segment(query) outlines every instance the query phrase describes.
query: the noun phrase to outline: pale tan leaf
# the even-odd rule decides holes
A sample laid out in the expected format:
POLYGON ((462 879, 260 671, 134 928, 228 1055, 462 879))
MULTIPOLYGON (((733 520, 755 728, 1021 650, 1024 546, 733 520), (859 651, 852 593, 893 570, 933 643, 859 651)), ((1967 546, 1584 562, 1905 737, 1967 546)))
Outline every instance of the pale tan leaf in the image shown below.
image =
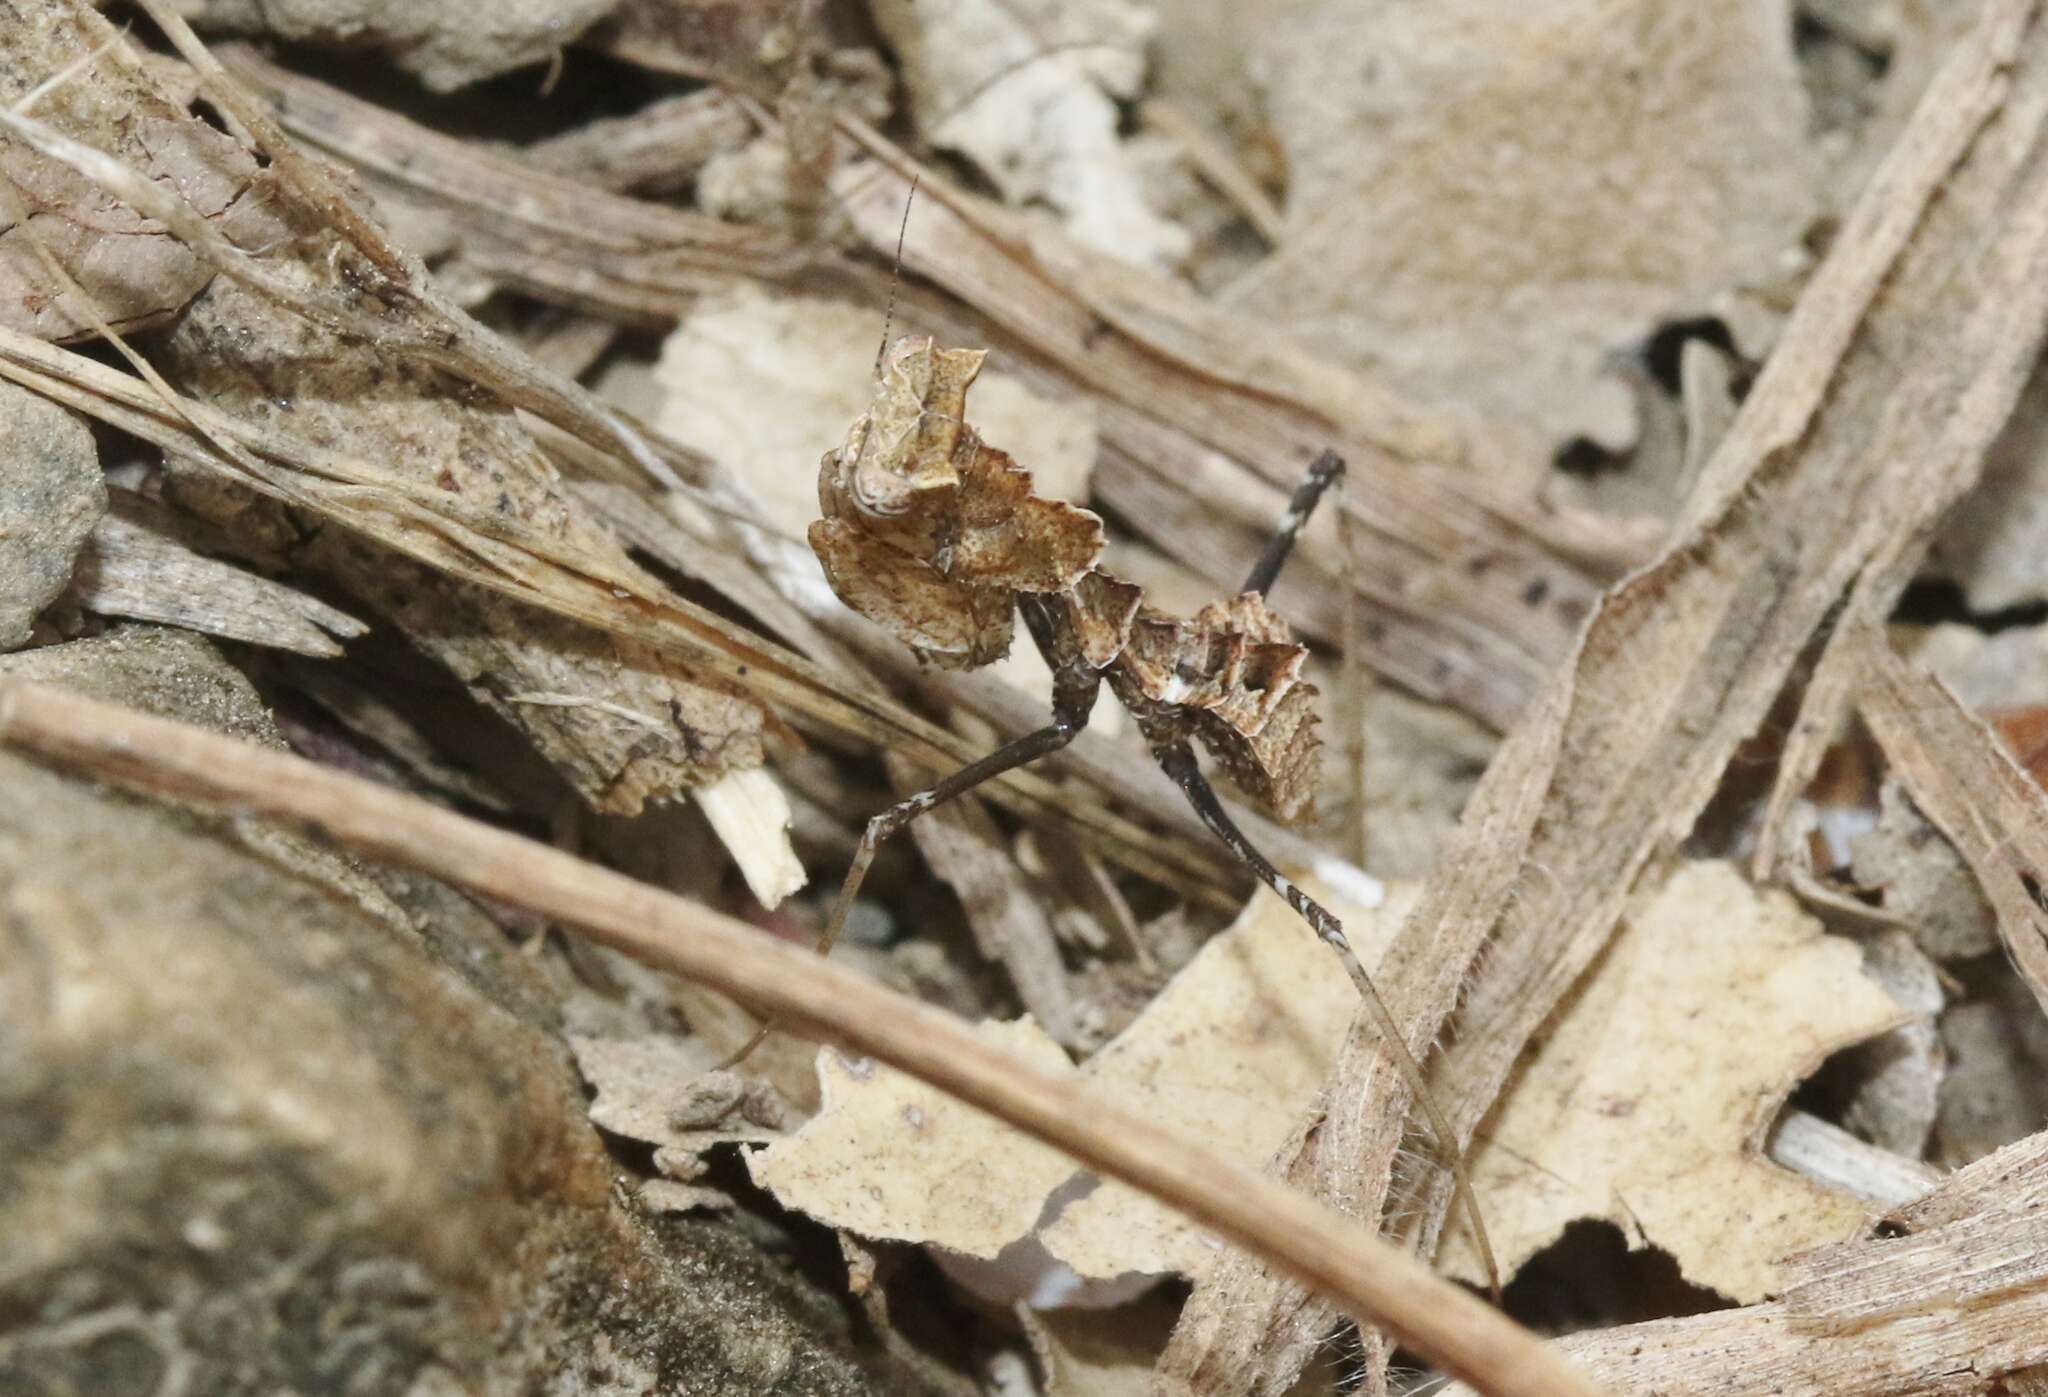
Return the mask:
MULTIPOLYGON (((1321 942, 1286 903, 1263 890, 1232 929, 1209 944, 1127 1030, 1082 1068, 1091 1085, 1145 1117, 1214 1138, 1247 1162, 1267 1159, 1277 1150, 1320 1089, 1358 1011, 1358 998, 1335 952, 1321 942)), ((1127 1185, 1108 1183, 1066 1210, 1043 1233, 1047 1248, 1085 1277, 1106 1278, 1130 1272, 1193 1275, 1206 1268, 1222 1245, 1127 1185)), ((1311 884, 1308 890, 1337 912, 1362 963, 1372 968, 1414 895, 1404 888, 1370 911, 1311 884)))
MULTIPOLYGON (((868 1058, 849 1058, 828 1047, 817 1056, 823 1103, 818 1115, 793 1136, 747 1158, 753 1179, 783 1202, 835 1226, 869 1237, 929 1242, 973 1257, 991 1258, 1035 1226, 1047 1195, 1075 1171, 1068 1158, 949 1096, 868 1058)), ((1064 1075, 1074 1070, 1062 1050, 1030 1020, 980 1025, 977 1035, 1047 1072, 1064 1075)))
MULTIPOLYGON (((1787 1094, 1831 1052, 1900 1023, 1903 1011, 1863 972, 1855 943, 1829 935, 1785 893, 1758 893, 1727 863, 1686 864, 1634 907, 1608 949, 1511 1081, 1473 1148, 1469 1165, 1502 1266, 1511 1271, 1582 1217, 1611 1220, 1637 1247, 1655 1245, 1674 1256, 1688 1279, 1745 1302, 1779 1289, 1776 1257, 1855 1234, 1867 1219, 1867 1205, 1777 1167, 1761 1155, 1763 1137, 1787 1094)), ((1478 1280, 1480 1271, 1461 1217, 1448 1224, 1438 1262, 1453 1275, 1478 1280)))
MULTIPOLYGON (((1262 1162, 1276 1150, 1318 1091, 1357 1011, 1357 997, 1337 956, 1277 897, 1262 891, 1231 930, 1212 940, 1121 1036, 1076 1070, 1032 1021, 984 1025, 980 1032, 1058 1070, 1075 1070, 1093 1094, 1145 1119, 1200 1133, 1241 1161, 1262 1162)), ((1076 1171, 1060 1157, 896 1074, 828 1051, 819 1056, 824 1108, 801 1132, 749 1160, 757 1180, 788 1205, 863 1235, 922 1241, 986 1259, 1038 1227, 1046 1198, 1076 1171)), ((1105 1183, 1065 1209, 1039 1236, 1050 1253, 1088 1280, 1142 1274, 1192 1274, 1206 1267, 1221 1245, 1179 1215, 1121 1184, 1105 1183)), ((1398 895, 1386 908, 1364 908, 1312 886, 1343 918, 1354 945, 1368 965, 1409 899, 1398 895)))

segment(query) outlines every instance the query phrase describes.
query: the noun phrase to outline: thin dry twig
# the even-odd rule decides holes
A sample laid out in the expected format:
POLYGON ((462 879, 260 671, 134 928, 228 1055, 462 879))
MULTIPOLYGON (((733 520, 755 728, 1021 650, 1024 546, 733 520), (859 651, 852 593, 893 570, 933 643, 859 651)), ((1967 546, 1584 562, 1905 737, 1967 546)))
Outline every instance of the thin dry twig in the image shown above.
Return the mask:
POLYGON ((916 1076, 1073 1155, 1081 1163, 1153 1194, 1243 1245, 1256 1249, 1369 1323, 1381 1324, 1428 1357, 1499 1397, 1586 1397, 1595 1390, 1515 1324, 1328 1207, 1112 1108, 983 1044, 955 1018, 684 899, 400 793, 188 726, 17 681, 0 686, 0 742, 134 790, 283 818, 363 853, 428 873, 579 928, 599 941, 695 980, 916 1076))

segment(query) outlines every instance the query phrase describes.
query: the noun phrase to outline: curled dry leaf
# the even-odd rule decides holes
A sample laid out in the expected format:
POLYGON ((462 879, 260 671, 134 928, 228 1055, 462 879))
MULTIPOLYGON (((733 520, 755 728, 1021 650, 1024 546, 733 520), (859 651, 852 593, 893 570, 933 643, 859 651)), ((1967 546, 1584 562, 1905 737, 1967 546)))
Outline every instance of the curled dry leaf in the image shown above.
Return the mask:
MULTIPOLYGON (((1905 1015, 1863 971, 1856 944, 1827 934, 1784 893, 1758 893, 1728 864, 1681 866, 1631 912, 1609 949, 1521 1066, 1472 1151, 1470 1166, 1503 1267, 1517 1267, 1580 1218, 1604 1218, 1621 1228, 1632 1246, 1658 1246, 1672 1255, 1687 1278, 1742 1302, 1780 1289, 1777 1257, 1853 1235, 1869 1220, 1864 1203, 1781 1169, 1762 1157, 1764 1135, 1788 1093, 1832 1051, 1894 1027, 1905 1015)), ((1438 1259, 1451 1274, 1474 1280, 1480 1272, 1461 1220, 1453 1216, 1438 1259)))
POLYGON ((1137 602, 1137 589, 1098 573, 1077 594, 1088 614, 1088 633, 1100 636, 1120 622, 1127 636, 1111 678, 1128 677, 1118 694, 1134 689, 1153 705, 1183 709, 1194 732, 1243 791, 1285 821, 1299 817, 1310 804, 1320 773, 1320 743, 1316 736, 1316 688, 1305 679, 1306 651, 1293 641, 1287 624, 1258 593, 1244 593, 1225 603, 1212 603, 1187 622, 1137 602))
MULTIPOLYGON (((871 306, 827 298, 778 294, 749 282, 698 300, 664 342, 654 376, 662 398, 653 422, 665 435, 733 468, 739 482, 760 505, 766 523, 799 538, 818 512, 816 461, 845 437, 847 424, 868 409, 876 389, 872 375, 875 350, 888 332, 888 316, 871 306)), ((1013 375, 985 369, 974 381, 975 413, 979 429, 1029 463, 1036 490, 1051 499, 1085 499, 1097 447, 1096 408, 1084 395, 1058 401, 1038 394, 1013 375)))
MULTIPOLYGON (((1122 1035, 1077 1070, 1031 1021, 984 1025, 980 1032, 1054 1071, 1076 1071, 1104 1101, 1212 1140, 1238 1160, 1255 1163, 1269 1159, 1312 1101, 1356 1013, 1357 999, 1338 959, 1280 899, 1262 891, 1234 926, 1208 944, 1122 1035)), ((1047 1198, 1076 1172, 1069 1160, 887 1068, 849 1061, 829 1050, 819 1056, 824 1108, 802 1131, 749 1158, 755 1179, 788 1205, 863 1235, 918 1241, 986 1259, 1038 1228, 1047 1198)), ((1049 1252, 1088 1279, 1198 1272, 1217 1254, 1220 1245, 1174 1211, 1121 1184, 1106 1183, 1066 1208, 1039 1236, 1049 1252)), ((1343 917, 1354 946, 1369 965, 1377 956, 1384 928, 1397 926, 1406 898, 1370 910, 1310 887, 1343 917)))
POLYGON ((878 623, 926 659, 949 668, 979 667, 1008 653, 1018 593, 1045 594, 1061 623, 1039 641, 1055 665, 1077 660, 1100 672, 1155 746, 1192 737, 1209 749, 1238 787, 1283 820, 1297 817, 1309 806, 1319 771, 1314 687, 1302 676, 1307 654, 1261 595, 1247 592, 1183 620, 1143 604, 1141 589, 1093 566, 1104 542, 1101 521, 1090 512, 1032 494, 1030 474, 984 443, 964 418, 966 393, 986 357, 983 351, 938 350, 930 339, 905 337, 889 350, 874 403, 821 465, 819 487, 822 518, 808 535, 835 592, 852 608, 878 623))

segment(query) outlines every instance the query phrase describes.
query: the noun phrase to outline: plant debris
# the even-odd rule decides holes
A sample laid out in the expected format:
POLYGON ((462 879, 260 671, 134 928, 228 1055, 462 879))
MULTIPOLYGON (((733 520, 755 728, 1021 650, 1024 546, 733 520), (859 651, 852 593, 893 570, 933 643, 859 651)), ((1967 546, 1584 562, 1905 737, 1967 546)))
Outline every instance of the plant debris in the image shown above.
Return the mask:
POLYGON ((0 1139, 0 1236, 0 1387, 125 1391, 150 1372, 201 1390, 939 1393, 1043 1397, 1622 1393, 2048 1392, 2040 1165, 2048 1149, 2048 472, 2048 5, 2041 0, 1353 4, 1340 0, 529 0, 483 9, 373 0, 0 0, 0 1139))

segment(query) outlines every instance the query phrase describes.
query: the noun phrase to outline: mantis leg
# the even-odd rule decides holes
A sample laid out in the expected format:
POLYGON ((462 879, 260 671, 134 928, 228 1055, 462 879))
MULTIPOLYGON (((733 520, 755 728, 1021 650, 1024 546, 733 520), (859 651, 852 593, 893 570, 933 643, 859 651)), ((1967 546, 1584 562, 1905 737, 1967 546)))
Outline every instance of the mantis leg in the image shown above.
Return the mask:
MULTIPOLYGON (((1100 681, 1099 672, 1077 668, 1061 671, 1055 685, 1053 723, 1017 739, 945 777, 929 788, 901 800, 873 817, 868 823, 830 913, 816 949, 826 955, 837 941, 872 863, 884 842, 921 816, 1011 769, 1018 768, 1066 747, 1087 724, 1100 681)), ((774 1020, 765 1020, 747 1043, 719 1066, 727 1069, 742 1062, 777 1028, 774 1020)))
POLYGON ((1345 461, 1333 451, 1325 450, 1312 463, 1261 556, 1254 565, 1241 591, 1264 594, 1273 584, 1292 551, 1299 534, 1327 489, 1345 473, 1345 461))
POLYGON ((1284 875, 1250 841, 1229 814, 1199 768, 1192 750, 1183 739, 1154 748, 1156 758, 1204 823, 1259 880, 1287 901, 1321 940, 1336 950, 1369 1012, 1387 1050, 1410 1089, 1451 1172, 1456 1195, 1467 1216, 1496 1300, 1501 1292, 1498 1269, 1469 1178, 1461 1148, 1430 1091, 1423 1072, 1371 978, 1354 951, 1338 919, 1284 875))

